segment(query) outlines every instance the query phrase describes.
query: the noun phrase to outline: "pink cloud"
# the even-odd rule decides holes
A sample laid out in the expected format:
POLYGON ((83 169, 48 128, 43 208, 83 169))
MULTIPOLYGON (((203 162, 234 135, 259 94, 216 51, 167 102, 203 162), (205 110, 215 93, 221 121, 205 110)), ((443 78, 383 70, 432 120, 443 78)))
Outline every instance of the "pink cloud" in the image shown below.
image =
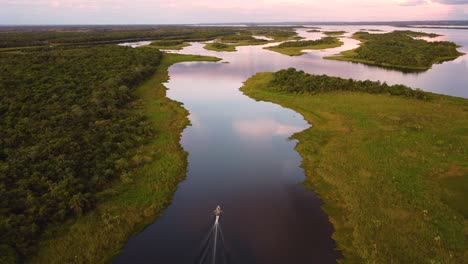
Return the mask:
POLYGON ((270 22, 293 21, 377 21, 400 20, 426 20, 463 18, 468 19, 468 15, 466 11, 468 0, 324 0, 268 0, 260 0, 256 1, 248 0, 202 0, 198 1, 188 0, 45 0, 7 0, 2 6, 0 13, 0 23, 19 23, 20 18, 54 20, 59 20, 65 23, 70 20, 91 23, 188 23, 221 22, 270 22))

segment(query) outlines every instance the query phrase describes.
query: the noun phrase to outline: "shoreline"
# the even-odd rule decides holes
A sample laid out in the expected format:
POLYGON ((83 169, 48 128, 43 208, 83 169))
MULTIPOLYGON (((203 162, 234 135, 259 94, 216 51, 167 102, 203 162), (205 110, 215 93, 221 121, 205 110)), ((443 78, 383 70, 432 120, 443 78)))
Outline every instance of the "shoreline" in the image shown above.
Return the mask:
POLYGON ((139 232, 154 221, 170 203, 179 183, 185 179, 187 164, 187 154, 180 144, 181 133, 189 125, 188 112, 181 104, 166 97, 166 87, 162 84, 169 80, 168 67, 180 62, 205 61, 219 61, 219 58, 206 56, 174 54, 164 53, 163 58, 155 74, 134 91, 139 98, 136 111, 144 111, 149 121, 155 124, 156 136, 150 143, 137 149, 137 153, 144 159, 144 165, 135 169, 130 175, 123 176, 110 187, 100 194, 101 201, 95 209, 82 217, 71 219, 62 225, 47 229, 38 245, 38 251, 27 259, 25 263, 106 263, 116 257, 128 239, 139 232))

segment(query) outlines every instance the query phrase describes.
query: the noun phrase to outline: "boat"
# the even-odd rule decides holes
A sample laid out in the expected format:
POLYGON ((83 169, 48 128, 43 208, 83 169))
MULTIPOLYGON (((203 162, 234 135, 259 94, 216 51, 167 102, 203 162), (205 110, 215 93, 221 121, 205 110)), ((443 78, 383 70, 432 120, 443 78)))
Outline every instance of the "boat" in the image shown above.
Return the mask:
POLYGON ((219 205, 217 205, 216 210, 215 208, 214 213, 217 218, 221 215, 222 211, 219 205))

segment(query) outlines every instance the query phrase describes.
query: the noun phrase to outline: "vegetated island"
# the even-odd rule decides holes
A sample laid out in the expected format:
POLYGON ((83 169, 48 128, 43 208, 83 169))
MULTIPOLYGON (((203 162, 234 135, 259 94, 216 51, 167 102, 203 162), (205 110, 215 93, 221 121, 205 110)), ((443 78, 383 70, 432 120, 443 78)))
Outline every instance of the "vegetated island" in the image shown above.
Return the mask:
POLYGON ((219 37, 212 43, 207 43, 204 47, 205 49, 215 51, 227 51, 232 52, 237 50, 236 47, 238 46, 261 45, 269 43, 283 41, 287 40, 300 39, 297 34, 294 30, 276 29, 266 29, 262 30, 248 30, 237 32, 234 34, 227 35, 219 37), (271 38, 270 40, 255 38, 254 35, 260 35, 271 38))
POLYGON ((173 50, 180 50, 184 48, 185 47, 190 46, 190 44, 182 40, 160 40, 156 41, 153 41, 150 45, 142 46, 143 47, 149 47, 158 49, 173 50))
POLYGON ((463 263, 467 257, 466 227, 468 214, 468 136, 468 100, 460 98, 438 95, 412 89, 402 85, 389 86, 384 83, 368 81, 357 81, 321 75, 311 75, 292 69, 271 73, 259 73, 247 80, 241 90, 247 95, 255 99, 276 103, 301 113, 313 127, 292 136, 298 140, 297 150, 303 158, 303 166, 307 176, 304 184, 317 192, 324 201, 324 208, 335 228, 334 238, 344 255, 344 262, 357 263, 463 263))
POLYGON ((433 64, 451 60, 465 54, 457 51, 458 46, 454 42, 441 41, 430 42, 420 39, 415 39, 418 37, 437 37, 437 34, 411 31, 395 31, 388 33, 379 34, 379 33, 374 34, 360 31, 353 34, 353 38, 363 42, 358 48, 341 52, 339 55, 324 57, 326 59, 356 62, 360 63, 404 70, 423 71, 430 69, 433 64))
POLYGON ((345 31, 323 31, 322 33, 328 36, 339 36, 344 34, 348 32, 345 31))
POLYGON ((383 32, 383 30, 377 29, 360 29, 360 31, 364 31, 379 32, 383 32))
POLYGON ((265 49, 277 52, 283 54, 291 56, 299 56, 305 54, 302 50, 312 49, 314 50, 340 47, 344 43, 335 37, 323 37, 323 38, 316 40, 291 41, 284 42, 276 46, 269 47, 265 47, 265 49))
POLYGON ((236 46, 223 43, 217 41, 212 43, 207 43, 204 47, 204 49, 215 51, 223 51, 232 52, 236 51, 236 46))
POLYGON ((158 49, 121 47, 116 45, 42 48, 38 50, 15 53, 0 53, 0 120, 0 187, 1 191, 0 208, 0 263, 106 263, 115 255, 129 237, 154 220, 170 201, 178 183, 185 178, 186 171, 186 154, 180 145, 180 134, 188 123, 187 112, 180 104, 165 97, 165 88, 162 84, 168 80, 167 68, 174 63, 184 61, 218 61, 218 58, 160 53, 158 49))
POLYGON ((307 30, 307 32, 312 33, 317 33, 322 31, 318 29, 310 29, 312 30, 307 30))

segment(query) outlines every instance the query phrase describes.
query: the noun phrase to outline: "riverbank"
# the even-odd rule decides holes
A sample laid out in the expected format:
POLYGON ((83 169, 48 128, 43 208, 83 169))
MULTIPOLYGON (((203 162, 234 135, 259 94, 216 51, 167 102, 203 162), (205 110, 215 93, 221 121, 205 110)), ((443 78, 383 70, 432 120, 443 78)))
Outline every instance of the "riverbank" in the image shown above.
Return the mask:
POLYGON ((28 259, 27 263, 105 263, 112 259, 119 251, 128 238, 139 231, 152 222, 170 202, 179 182, 184 179, 186 171, 186 154, 179 144, 181 132, 189 123, 187 118, 188 112, 177 102, 171 100, 166 97, 166 89, 162 83, 168 80, 168 68, 175 63, 190 61, 218 61, 218 58, 191 55, 165 54, 154 76, 136 90, 138 111, 143 112, 153 126, 157 136, 149 143, 138 149, 137 154, 131 161, 137 167, 133 172, 122 175, 120 180, 98 195, 100 201, 94 210, 89 213, 78 218, 72 219, 60 227, 52 228, 46 231, 35 255, 28 259))
POLYGON ((468 128, 468 100, 445 96, 431 95, 429 101, 382 94, 338 91, 311 93, 296 93, 276 92, 272 90, 273 73, 260 73, 250 78, 241 89, 245 94, 255 99, 276 103, 299 112, 313 127, 292 136, 300 141, 296 148, 303 158, 303 165, 307 177, 304 184, 318 193, 324 201, 324 208, 335 228, 334 238, 345 257, 343 262, 348 263, 462 263, 467 248, 466 237, 468 210, 465 202, 468 191, 468 140, 466 132, 468 128))

